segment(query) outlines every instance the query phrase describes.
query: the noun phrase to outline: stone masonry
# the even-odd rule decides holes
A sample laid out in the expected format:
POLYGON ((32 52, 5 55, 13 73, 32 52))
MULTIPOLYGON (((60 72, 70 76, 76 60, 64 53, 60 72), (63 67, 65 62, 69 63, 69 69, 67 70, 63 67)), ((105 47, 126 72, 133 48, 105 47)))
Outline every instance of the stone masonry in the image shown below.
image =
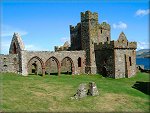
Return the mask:
POLYGON ((44 75, 46 74, 51 75, 70 74, 74 75, 75 74, 94 74, 98 73, 106 77, 118 78, 122 78, 126 77, 128 78, 136 74, 136 52, 137 42, 129 42, 123 32, 119 36, 118 41, 111 41, 111 28, 109 24, 105 22, 99 23, 98 20, 98 13, 87 11, 85 12, 81 12, 81 21, 75 26, 70 25, 70 45, 67 41, 62 47, 55 46, 55 51, 28 51, 24 49, 24 45, 20 35, 18 33, 14 33, 10 46, 9 53, 8 55, 0 55, 0 72, 10 72, 19 73, 26 76, 27 75, 35 74, 40 75, 44 75))

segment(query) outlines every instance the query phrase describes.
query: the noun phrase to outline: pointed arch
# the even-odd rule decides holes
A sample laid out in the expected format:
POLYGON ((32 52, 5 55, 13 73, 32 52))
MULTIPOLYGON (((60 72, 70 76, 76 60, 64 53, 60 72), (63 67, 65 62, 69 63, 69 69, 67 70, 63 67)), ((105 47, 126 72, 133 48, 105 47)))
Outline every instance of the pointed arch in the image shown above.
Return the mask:
POLYGON ((41 75, 45 75, 45 66, 43 61, 41 60, 43 59, 38 58, 40 57, 35 56, 33 57, 29 60, 27 64, 28 74, 33 74, 32 71, 33 68, 35 68, 35 74, 41 75))
POLYGON ((55 57, 53 56, 51 57, 45 62, 46 74, 56 74, 60 75, 60 63, 58 59, 55 57))
POLYGON ((10 54, 16 54, 22 50, 26 49, 25 48, 22 40, 20 35, 18 33, 14 33, 10 46, 9 51, 10 54))
POLYGON ((62 59, 61 64, 61 73, 66 74, 75 74, 75 69, 73 60, 69 57, 66 57, 62 59))
POLYGON ((17 54, 17 48, 15 42, 13 44, 13 54, 17 54))

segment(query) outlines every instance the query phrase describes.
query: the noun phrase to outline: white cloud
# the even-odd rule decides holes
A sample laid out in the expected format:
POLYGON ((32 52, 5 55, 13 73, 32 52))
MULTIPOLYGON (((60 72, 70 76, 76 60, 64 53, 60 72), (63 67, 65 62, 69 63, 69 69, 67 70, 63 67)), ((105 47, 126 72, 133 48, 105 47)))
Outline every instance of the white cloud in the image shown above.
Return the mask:
POLYGON ((126 29, 127 28, 127 24, 120 21, 121 22, 116 23, 118 24, 114 23, 113 25, 113 28, 116 29, 126 29))
POLYGON ((142 9, 138 9, 135 14, 137 15, 135 16, 144 16, 149 14, 150 13, 150 9, 145 9, 147 10, 142 9))
POLYGON ((150 45, 150 43, 146 42, 137 42, 137 50, 144 49, 149 49, 150 45))
POLYGON ((17 28, 7 25, 2 25, 2 27, 1 32, 2 30, 1 35, 2 37, 11 36, 13 36, 14 32, 16 32, 20 34, 20 35, 24 35, 29 34, 27 32, 21 29, 17 28))

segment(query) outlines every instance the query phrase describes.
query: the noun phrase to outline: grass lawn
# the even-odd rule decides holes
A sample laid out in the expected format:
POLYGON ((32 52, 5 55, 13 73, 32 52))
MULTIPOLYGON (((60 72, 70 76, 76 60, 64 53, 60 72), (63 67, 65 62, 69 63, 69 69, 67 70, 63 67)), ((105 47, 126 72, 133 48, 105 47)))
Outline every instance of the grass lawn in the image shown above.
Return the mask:
MULTIPOLYGON (((4 74, 0 73, 1 95, 1 103, 0 107, 1 111, 8 112, 78 112, 134 112, 149 112, 149 103, 150 105, 149 99, 150 95, 131 87, 138 81, 144 83, 149 82, 149 74, 143 73, 137 73, 137 75, 131 78, 114 79, 110 78, 105 78, 100 75, 76 75, 72 76, 72 75, 52 76, 48 75, 41 77, 42 76, 31 75, 26 77, 15 74, 9 73, 4 74), (92 97, 93 96, 88 96, 80 100, 73 100, 69 98, 74 95, 80 83, 88 83, 91 81, 95 82, 99 90, 100 95, 92 97)), ((144 84, 142 87, 145 88, 144 84)))

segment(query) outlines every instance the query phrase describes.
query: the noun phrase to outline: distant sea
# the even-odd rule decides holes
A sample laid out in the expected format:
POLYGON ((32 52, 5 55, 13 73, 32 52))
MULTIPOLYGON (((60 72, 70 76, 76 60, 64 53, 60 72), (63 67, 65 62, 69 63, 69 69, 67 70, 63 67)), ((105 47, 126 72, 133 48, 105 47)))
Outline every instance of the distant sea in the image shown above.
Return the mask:
POLYGON ((144 65, 144 69, 150 69, 150 58, 136 58, 136 65, 144 65))

